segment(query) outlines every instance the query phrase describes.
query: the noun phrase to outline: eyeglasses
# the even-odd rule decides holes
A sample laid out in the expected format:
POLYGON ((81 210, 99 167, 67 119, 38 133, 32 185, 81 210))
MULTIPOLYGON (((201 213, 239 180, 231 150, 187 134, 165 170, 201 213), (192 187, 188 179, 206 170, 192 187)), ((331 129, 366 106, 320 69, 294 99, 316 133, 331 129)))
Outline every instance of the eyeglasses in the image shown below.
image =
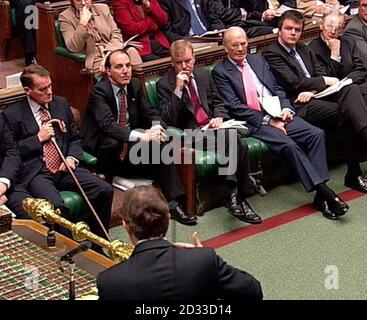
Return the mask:
POLYGON ((236 49, 244 48, 245 49, 247 48, 248 44, 247 42, 242 42, 244 43, 235 43, 230 45, 231 48, 236 49))
POLYGON ((326 24, 324 25, 325 29, 329 30, 338 31, 342 30, 342 26, 338 26, 330 24, 326 24))

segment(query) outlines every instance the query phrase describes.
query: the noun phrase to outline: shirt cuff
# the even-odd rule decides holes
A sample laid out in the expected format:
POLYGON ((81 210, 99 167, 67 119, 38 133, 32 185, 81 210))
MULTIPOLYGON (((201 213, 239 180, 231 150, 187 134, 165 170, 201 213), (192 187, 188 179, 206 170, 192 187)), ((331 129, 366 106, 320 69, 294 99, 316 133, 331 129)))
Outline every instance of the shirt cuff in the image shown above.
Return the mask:
POLYGON ((262 121, 262 125, 268 125, 271 119, 271 116, 267 114, 267 115, 264 116, 262 121))
POLYGON ((174 93, 179 99, 181 99, 183 94, 183 92, 181 91, 175 90, 174 93))
POLYGON ((241 20, 244 21, 245 21, 247 17, 247 13, 245 9, 244 8, 240 8, 241 14, 241 20))
POLYGON ((10 180, 6 178, 2 177, 0 178, 0 182, 4 183, 7 187, 7 190, 10 188, 11 184, 10 180))
POLYGON ((140 137, 145 133, 137 130, 132 130, 129 136, 129 141, 131 142, 135 142, 140 140, 140 137))
POLYGON ((337 61, 339 64, 341 61, 341 56, 335 56, 331 55, 331 59, 337 61))
POLYGON ((291 110, 293 109, 287 108, 283 108, 283 110, 288 110, 291 114, 292 116, 295 115, 295 111, 291 110))
POLYGON ((78 166, 79 164, 79 160, 73 157, 73 156, 69 156, 65 159, 69 158, 74 160, 75 161, 75 165, 78 166))

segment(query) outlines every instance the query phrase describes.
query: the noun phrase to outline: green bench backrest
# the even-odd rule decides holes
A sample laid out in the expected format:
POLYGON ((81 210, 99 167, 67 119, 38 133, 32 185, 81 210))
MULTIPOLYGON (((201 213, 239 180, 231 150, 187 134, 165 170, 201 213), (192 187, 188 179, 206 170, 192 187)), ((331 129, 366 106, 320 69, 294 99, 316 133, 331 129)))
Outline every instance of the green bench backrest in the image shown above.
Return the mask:
POLYGON ((12 7, 10 12, 12 24, 15 26, 17 26, 17 21, 15 11, 14 7, 13 9, 12 7))
POLYGON ((81 63, 84 63, 86 55, 81 53, 73 53, 69 51, 66 47, 66 45, 60 28, 60 24, 58 20, 56 20, 55 23, 55 27, 58 45, 55 49, 55 53, 60 55, 65 56, 74 60, 81 63))

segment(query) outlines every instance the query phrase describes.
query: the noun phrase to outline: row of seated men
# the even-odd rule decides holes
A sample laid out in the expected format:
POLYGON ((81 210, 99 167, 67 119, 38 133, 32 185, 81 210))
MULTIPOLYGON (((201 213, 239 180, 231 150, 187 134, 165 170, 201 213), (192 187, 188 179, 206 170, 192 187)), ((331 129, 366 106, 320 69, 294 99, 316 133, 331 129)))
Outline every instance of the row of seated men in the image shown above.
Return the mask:
MULTIPOLYGON (((92 0, 71 0, 71 6, 59 15, 61 30, 69 51, 86 54, 86 68, 94 72, 102 71, 104 59, 107 52, 121 47, 124 39, 125 41, 131 37, 138 35, 135 40, 141 43, 137 48, 130 48, 129 53, 134 64, 157 59, 168 56, 170 44, 174 41, 188 36, 199 35, 212 30, 219 30, 233 26, 239 26, 245 29, 249 37, 253 37, 273 32, 278 20, 280 4, 292 8, 301 8, 306 14, 321 13, 331 6, 338 8, 341 4, 336 0, 326 0, 326 2, 310 0, 255 0, 251 1, 205 0, 112 0, 113 17, 108 6, 103 4, 92 4, 92 0)), ((17 27, 24 44, 26 56, 26 66, 35 61, 36 52, 35 37, 35 30, 26 27, 29 14, 34 12, 26 7, 34 4, 36 0, 14 0, 10 2, 16 10, 17 27)), ((348 0, 341 3, 348 4, 348 0)))
MULTIPOLYGON (((2 161, 0 187, 1 204, 5 202, 18 217, 27 216, 21 207, 22 200, 29 196, 48 199, 66 215, 67 211, 57 190, 76 190, 76 186, 50 141, 54 136, 72 169, 101 217, 104 227, 108 230, 112 200, 112 188, 109 183, 114 175, 124 175, 135 171, 141 176, 150 176, 161 189, 169 204, 171 217, 181 223, 189 225, 197 224, 197 217, 187 215, 182 208, 184 189, 173 162, 168 162, 159 157, 153 162, 154 150, 163 149, 167 143, 165 132, 167 126, 193 130, 191 145, 214 149, 221 157, 232 159, 223 165, 227 170, 217 172, 224 176, 229 191, 226 204, 229 213, 239 220, 254 224, 262 223, 262 219, 246 200, 248 184, 248 170, 247 147, 236 130, 215 130, 203 137, 200 128, 219 129, 224 120, 232 118, 247 122, 248 135, 262 140, 273 150, 289 161, 307 192, 316 191, 314 205, 326 218, 336 220, 347 212, 350 207, 326 184, 329 178, 325 150, 324 129, 336 128, 345 141, 345 150, 339 150, 348 156, 345 185, 362 192, 367 192, 367 182, 358 163, 358 148, 365 148, 367 141, 367 110, 365 94, 366 69, 356 45, 344 36, 338 39, 339 32, 343 30, 344 18, 338 11, 326 15, 321 23, 322 35, 310 45, 320 47, 325 54, 315 55, 310 47, 299 43, 304 21, 302 14, 291 9, 280 17, 278 41, 267 48, 262 55, 247 55, 247 35, 241 27, 231 27, 224 34, 224 47, 229 57, 215 66, 212 75, 207 71, 196 67, 193 46, 185 40, 177 40, 170 47, 173 68, 158 81, 157 88, 160 110, 153 108, 144 95, 140 82, 132 78, 132 67, 129 55, 121 49, 112 52, 105 61, 106 75, 95 87, 90 96, 85 116, 82 122, 79 136, 67 102, 64 98, 53 96, 51 78, 47 70, 37 64, 24 69, 21 79, 27 98, 15 107, 5 110, 2 114, 1 157, 2 161), (98 172, 106 173, 107 182, 98 179, 82 167, 82 147, 99 158, 98 172), (259 97, 278 96, 282 109, 277 117, 267 114, 260 102, 259 97), (347 75, 353 82, 335 93, 320 99, 313 98, 315 94, 332 85, 347 75), (61 119, 66 125, 67 133, 62 133, 59 127, 54 127, 49 119, 61 119)), ((91 228, 98 234, 102 234, 99 226, 91 219, 91 228)))

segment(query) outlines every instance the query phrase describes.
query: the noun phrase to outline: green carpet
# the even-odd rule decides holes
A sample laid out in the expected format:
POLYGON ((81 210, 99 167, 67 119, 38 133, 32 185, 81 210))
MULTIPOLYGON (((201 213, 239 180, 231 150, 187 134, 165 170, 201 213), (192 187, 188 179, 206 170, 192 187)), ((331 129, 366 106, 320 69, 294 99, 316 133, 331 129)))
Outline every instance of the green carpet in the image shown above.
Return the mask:
MULTIPOLYGON (((365 253, 367 246, 367 221, 366 217, 367 197, 363 196, 358 199, 350 201, 351 209, 343 218, 337 221, 326 220, 319 212, 309 216, 242 240, 232 243, 217 250, 218 254, 229 263, 254 275, 262 284, 265 299, 367 299, 367 257, 365 253), (333 288, 329 290, 331 282, 333 288)), ((171 223, 167 238, 174 241, 190 241, 191 232, 197 231, 201 240, 205 240, 247 225, 230 216, 223 207, 205 213, 203 217, 199 218, 197 226, 191 227, 183 226, 175 222, 171 223)), ((314 194, 306 194, 299 183, 283 185, 273 189, 264 197, 256 195, 248 199, 257 212, 265 219, 283 212, 294 209, 312 202, 314 194)), ((330 172, 331 180, 329 184, 337 193, 348 190, 343 184, 343 179, 345 172, 345 166, 334 167, 330 172)), ((112 237, 127 241, 126 235, 121 226, 110 231, 112 237)))

